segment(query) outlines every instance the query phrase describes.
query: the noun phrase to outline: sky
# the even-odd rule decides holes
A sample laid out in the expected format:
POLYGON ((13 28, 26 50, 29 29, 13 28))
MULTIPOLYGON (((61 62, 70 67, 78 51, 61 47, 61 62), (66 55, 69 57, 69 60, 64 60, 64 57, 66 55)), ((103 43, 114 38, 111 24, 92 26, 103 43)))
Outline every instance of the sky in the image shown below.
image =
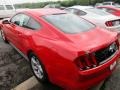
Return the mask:
POLYGON ((8 4, 12 2, 14 4, 25 3, 29 3, 40 2, 53 1, 64 1, 62 0, 1 0, 0 4, 1 3, 2 4, 3 3, 8 4))

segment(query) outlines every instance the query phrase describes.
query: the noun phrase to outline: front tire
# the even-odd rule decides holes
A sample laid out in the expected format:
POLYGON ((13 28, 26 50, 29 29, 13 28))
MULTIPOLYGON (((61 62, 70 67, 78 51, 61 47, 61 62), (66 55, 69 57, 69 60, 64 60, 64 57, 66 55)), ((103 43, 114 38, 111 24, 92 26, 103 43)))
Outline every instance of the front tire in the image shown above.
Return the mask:
POLYGON ((37 79, 39 81, 45 83, 43 82, 48 82, 48 79, 46 71, 44 65, 43 65, 35 54, 31 53, 29 56, 30 61, 30 65, 33 73, 34 75, 37 79))
POLYGON ((4 42, 7 43, 8 43, 8 41, 3 30, 0 30, 1 31, 1 35, 4 42))

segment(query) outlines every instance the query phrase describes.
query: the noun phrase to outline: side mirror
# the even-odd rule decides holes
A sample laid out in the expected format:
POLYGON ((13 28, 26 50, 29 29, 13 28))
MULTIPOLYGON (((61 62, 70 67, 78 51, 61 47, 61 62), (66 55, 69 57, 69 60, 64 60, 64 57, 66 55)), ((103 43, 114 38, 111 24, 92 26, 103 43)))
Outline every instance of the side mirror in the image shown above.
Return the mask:
POLYGON ((2 23, 3 24, 9 24, 11 23, 7 20, 3 20, 2 23))

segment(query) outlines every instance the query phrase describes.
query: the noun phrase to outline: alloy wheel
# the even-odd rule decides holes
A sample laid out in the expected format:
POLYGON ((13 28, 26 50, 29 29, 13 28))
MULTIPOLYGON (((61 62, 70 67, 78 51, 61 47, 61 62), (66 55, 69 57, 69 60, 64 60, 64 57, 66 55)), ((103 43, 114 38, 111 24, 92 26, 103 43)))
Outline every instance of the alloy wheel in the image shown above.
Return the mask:
POLYGON ((31 64, 34 74, 38 77, 36 78, 42 79, 44 76, 43 68, 42 68, 41 64, 40 64, 38 59, 36 58, 38 57, 32 56, 31 59, 31 64))

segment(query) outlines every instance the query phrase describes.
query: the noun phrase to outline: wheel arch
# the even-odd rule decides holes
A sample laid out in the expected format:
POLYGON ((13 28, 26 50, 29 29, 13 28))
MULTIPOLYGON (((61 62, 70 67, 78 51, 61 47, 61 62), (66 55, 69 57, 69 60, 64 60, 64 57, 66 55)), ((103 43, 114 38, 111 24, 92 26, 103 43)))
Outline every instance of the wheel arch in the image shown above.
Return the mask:
POLYGON ((30 58, 30 54, 35 52, 32 51, 34 50, 32 50, 31 49, 27 51, 27 56, 29 60, 30 58))
MULTIPOLYGON (((38 56, 37 56, 44 69, 46 77, 46 82, 49 82, 49 78, 47 70, 44 64, 38 56)), ((30 50, 27 51, 27 55, 29 60, 30 61, 30 55, 33 54, 36 56, 37 55, 34 51, 30 49, 30 50)), ((32 62, 30 62, 30 63, 31 63, 32 62)), ((38 81, 39 81, 39 80, 38 79, 38 81)), ((44 81, 43 82, 44 84, 44 81)))

